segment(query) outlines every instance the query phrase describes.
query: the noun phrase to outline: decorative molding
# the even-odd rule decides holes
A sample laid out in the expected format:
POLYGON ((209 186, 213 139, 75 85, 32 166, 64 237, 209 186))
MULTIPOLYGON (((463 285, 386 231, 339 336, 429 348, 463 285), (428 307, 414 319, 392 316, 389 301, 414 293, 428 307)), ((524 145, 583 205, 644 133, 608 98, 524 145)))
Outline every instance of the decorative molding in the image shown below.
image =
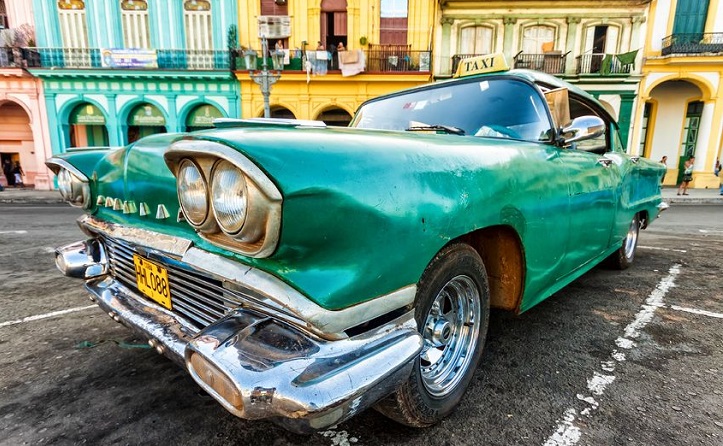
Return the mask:
POLYGON ((577 24, 581 23, 581 17, 567 17, 565 21, 569 24, 577 24))
POLYGON ((503 16, 503 21, 504 25, 513 25, 517 23, 517 17, 513 17, 508 16, 504 17, 503 16))
POLYGON ((639 15, 641 16, 633 16, 631 19, 632 23, 636 24, 637 23, 641 24, 646 22, 647 20, 645 16, 639 15))

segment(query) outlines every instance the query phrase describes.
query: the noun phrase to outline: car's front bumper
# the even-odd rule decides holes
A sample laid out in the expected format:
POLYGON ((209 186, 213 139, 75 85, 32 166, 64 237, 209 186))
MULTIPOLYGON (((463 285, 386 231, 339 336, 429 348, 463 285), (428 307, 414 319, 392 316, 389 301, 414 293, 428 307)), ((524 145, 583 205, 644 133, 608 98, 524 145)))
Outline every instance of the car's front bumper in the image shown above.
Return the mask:
POLYGON ((180 316, 147 299, 109 275, 102 263, 106 257, 103 246, 98 240, 90 240, 58 249, 56 256, 58 267, 68 275, 84 278, 92 299, 115 320, 133 329, 149 339, 149 343, 160 352, 186 368, 199 384, 233 414, 246 419, 270 419, 293 431, 304 432, 333 425, 367 408, 397 388, 408 376, 422 345, 412 310, 405 312, 394 319, 362 334, 342 339, 325 339, 296 325, 251 306, 234 309, 220 319, 200 330, 180 316))

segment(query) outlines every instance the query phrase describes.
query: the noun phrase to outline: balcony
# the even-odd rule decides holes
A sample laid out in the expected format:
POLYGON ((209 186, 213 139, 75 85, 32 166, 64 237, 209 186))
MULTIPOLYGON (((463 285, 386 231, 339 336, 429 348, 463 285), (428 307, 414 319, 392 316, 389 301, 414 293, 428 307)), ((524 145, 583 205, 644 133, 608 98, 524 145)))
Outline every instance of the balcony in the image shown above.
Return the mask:
POLYGON ((598 53, 586 54, 576 57, 576 74, 622 75, 621 74, 627 75, 630 74, 637 51, 617 55, 598 53))
POLYGON ((514 68, 529 69, 540 71, 554 75, 559 75, 565 73, 565 67, 567 54, 562 54, 559 52, 547 52, 549 53, 537 54, 530 54, 518 53, 514 59, 514 68))
POLYGON ((181 50, 169 49, 147 50, 103 50, 96 48, 37 48, 32 51, 39 62, 38 67, 49 68, 82 69, 106 69, 110 70, 125 69, 182 70, 230 70, 229 52, 225 50, 181 50))
POLYGON ((17 68, 40 67, 40 60, 37 52, 26 48, 18 48, 0 47, 0 68, 17 68))
MULTIPOLYGON (((360 51, 364 58, 365 73, 401 74, 418 73, 429 73, 431 69, 431 52, 411 50, 411 45, 379 45, 369 44, 369 49, 360 51)), ((325 62, 317 57, 318 51, 311 51, 291 50, 287 62, 284 66, 285 71, 303 71, 305 58, 312 62, 317 70, 319 63, 325 63, 326 72, 340 72, 339 53, 334 49, 330 54, 330 58, 325 62)), ((233 62, 232 69, 241 70, 247 70, 242 50, 232 50, 233 62)), ((256 61, 256 66, 252 69, 261 69, 262 60, 259 56, 256 61)), ((273 61, 269 57, 266 62, 269 67, 273 67, 273 61)), ((257 55, 262 51, 252 49, 257 55)))
POLYGON ((683 34, 673 34, 662 39, 661 55, 682 54, 723 53, 723 33, 687 33, 683 34))
MULTIPOLYGON (((513 59, 513 68, 528 69, 540 71, 554 75, 564 74, 566 62, 567 54, 562 54, 559 52, 550 52, 541 54, 528 54, 518 53, 513 59)), ((483 55, 481 54, 457 54, 452 57, 452 74, 456 73, 460 61, 466 59, 483 55)))

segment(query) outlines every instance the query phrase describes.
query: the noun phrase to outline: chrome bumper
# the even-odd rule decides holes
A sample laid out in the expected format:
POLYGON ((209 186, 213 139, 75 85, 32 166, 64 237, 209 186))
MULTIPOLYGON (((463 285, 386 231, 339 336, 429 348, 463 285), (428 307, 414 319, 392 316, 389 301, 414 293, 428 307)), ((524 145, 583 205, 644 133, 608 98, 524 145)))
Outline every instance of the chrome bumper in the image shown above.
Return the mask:
POLYGON ((89 251, 98 255, 98 247, 90 241, 67 246, 56 251, 57 266, 66 274, 86 278, 86 287, 97 304, 115 320, 147 337, 156 350, 186 368, 198 384, 233 414, 246 419, 269 419, 295 432, 307 432, 336 424, 369 407, 394 390, 407 379, 423 343, 411 311, 384 325, 357 336, 338 340, 327 340, 255 309, 239 308, 200 331, 182 318, 139 295, 105 274, 106 268, 85 269, 102 274, 89 278, 90 274, 80 274, 74 262, 87 262, 89 251))

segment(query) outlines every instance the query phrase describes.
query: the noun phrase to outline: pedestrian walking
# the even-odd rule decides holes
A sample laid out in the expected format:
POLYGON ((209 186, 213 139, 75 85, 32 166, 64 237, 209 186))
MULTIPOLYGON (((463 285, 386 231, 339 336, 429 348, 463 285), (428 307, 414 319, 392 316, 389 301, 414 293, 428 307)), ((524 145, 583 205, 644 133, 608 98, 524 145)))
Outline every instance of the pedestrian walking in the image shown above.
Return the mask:
POLYGON ((720 160, 716 158, 716 161, 714 169, 714 174, 719 177, 719 181, 720 187, 719 191, 721 196, 723 196, 723 175, 721 175, 722 166, 720 160))
POLYGON ((687 192, 689 185, 693 178, 693 168, 695 157, 691 156, 684 164, 684 169, 682 181, 677 193, 677 195, 689 195, 687 192))
POLYGON ((662 156, 661 161, 660 159, 659 163, 663 164, 666 168, 661 179, 661 186, 664 182, 664 179, 666 175, 667 171, 667 156, 662 156))
POLYGON ((22 187, 24 186, 23 181, 24 172, 23 171, 19 162, 20 161, 16 161, 13 167, 12 173, 14 178, 14 182, 16 187, 22 187))
POLYGON ((3 162, 3 172, 7 180, 8 187, 13 187, 15 183, 14 179, 12 163, 11 163, 10 159, 5 159, 3 162))

